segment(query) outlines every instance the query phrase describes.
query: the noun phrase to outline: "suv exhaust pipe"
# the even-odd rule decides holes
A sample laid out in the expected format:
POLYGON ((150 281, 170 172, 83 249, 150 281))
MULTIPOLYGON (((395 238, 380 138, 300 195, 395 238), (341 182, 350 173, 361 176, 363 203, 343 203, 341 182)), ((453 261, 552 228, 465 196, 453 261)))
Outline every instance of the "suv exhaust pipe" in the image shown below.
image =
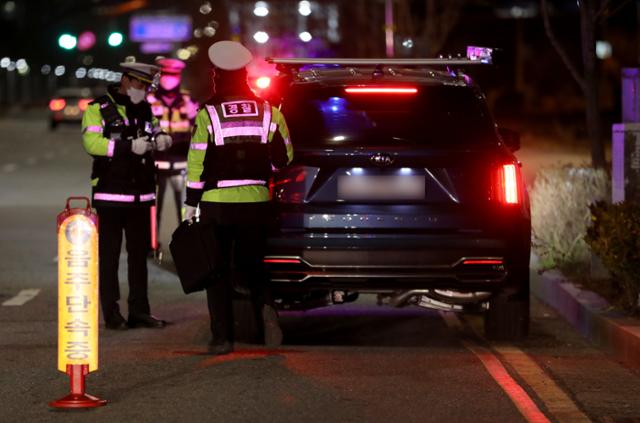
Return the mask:
MULTIPOLYGON (((492 294, 484 291, 476 292, 465 292, 448 290, 428 289, 413 289, 399 292, 388 296, 387 301, 388 305, 395 307, 404 307, 410 305, 415 305, 427 308, 446 311, 463 311, 466 305, 477 305, 484 306, 492 294)), ((379 296, 379 303, 382 303, 382 296, 379 296)))

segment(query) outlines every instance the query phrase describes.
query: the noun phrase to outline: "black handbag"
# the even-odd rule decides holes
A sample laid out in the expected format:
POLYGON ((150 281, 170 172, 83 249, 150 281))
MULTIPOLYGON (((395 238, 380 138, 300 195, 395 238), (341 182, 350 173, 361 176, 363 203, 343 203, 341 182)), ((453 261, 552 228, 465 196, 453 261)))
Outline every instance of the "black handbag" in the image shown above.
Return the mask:
POLYGON ((210 223, 183 221, 172 234, 172 239, 169 246, 173 259, 183 290, 187 294, 205 289, 208 281, 216 271, 216 262, 219 256, 219 250, 215 235, 215 226, 210 223))

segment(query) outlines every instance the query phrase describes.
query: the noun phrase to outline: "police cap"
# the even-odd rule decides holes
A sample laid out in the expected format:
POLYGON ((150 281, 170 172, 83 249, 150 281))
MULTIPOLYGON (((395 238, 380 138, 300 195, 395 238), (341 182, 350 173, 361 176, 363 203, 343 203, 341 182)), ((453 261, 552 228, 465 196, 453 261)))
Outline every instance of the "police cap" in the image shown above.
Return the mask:
POLYGON ((161 68, 155 65, 135 62, 125 62, 119 64, 123 70, 125 75, 139 80, 145 83, 150 84, 154 84, 154 78, 161 68))
POLYGON ((172 74, 179 75, 186 66, 184 62, 178 59, 170 58, 160 58, 156 60, 156 64, 160 67, 161 74, 172 74))
POLYGON ((250 51, 239 42, 224 40, 226 41, 219 41, 211 45, 208 50, 209 59, 216 68, 227 71, 232 71, 239 70, 247 66, 252 61, 253 57, 250 51))

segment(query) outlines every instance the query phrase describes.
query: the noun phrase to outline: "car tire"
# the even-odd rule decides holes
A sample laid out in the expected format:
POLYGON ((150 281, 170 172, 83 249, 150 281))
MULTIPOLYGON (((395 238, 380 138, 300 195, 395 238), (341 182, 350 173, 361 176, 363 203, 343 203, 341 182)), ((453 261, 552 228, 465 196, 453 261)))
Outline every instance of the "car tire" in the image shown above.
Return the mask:
POLYGON ((55 130, 57 128, 58 124, 58 122, 51 120, 50 123, 50 130, 55 130))
POLYGON ((234 335, 236 340, 252 344, 261 343, 260 336, 260 331, 258 326, 258 322, 253 305, 249 297, 243 296, 238 298, 234 299, 233 303, 234 323, 234 335))
POLYGON ((512 293, 506 292, 498 294, 489 301, 489 309, 485 312, 484 321, 484 328, 487 339, 499 341, 514 341, 523 339, 527 337, 529 332, 530 318, 529 279, 528 273, 521 278, 526 279, 517 293, 512 293))

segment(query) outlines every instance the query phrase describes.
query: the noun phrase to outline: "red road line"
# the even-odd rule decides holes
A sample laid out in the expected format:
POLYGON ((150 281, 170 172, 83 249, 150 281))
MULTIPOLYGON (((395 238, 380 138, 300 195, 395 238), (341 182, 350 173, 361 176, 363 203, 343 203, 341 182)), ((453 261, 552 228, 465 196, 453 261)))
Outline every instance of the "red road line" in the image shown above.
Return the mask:
POLYGON ((487 349, 467 342, 463 342, 466 348, 475 354, 482 363, 488 372, 492 377, 509 397, 527 421, 531 423, 549 423, 550 421, 521 386, 512 378, 497 357, 487 349))

